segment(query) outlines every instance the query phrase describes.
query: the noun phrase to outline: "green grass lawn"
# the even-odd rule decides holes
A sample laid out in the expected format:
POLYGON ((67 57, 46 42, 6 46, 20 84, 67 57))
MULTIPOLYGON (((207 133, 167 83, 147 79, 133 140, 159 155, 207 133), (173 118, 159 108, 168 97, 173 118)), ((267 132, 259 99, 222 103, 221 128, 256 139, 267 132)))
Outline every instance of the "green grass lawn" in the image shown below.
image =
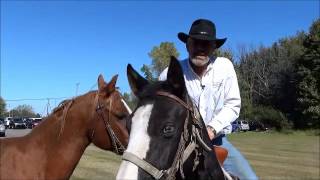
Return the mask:
POLYGON ((229 135, 229 139, 245 156, 253 167, 257 174, 262 179, 292 179, 296 180, 305 179, 320 179, 319 168, 320 168, 319 159, 319 136, 309 135, 303 132, 296 132, 292 134, 268 133, 247 132, 245 133, 238 133, 229 135))
MULTIPOLYGON (((311 135, 311 133, 299 132, 295 132, 291 134, 287 134, 259 132, 241 132, 229 135, 229 139, 245 156, 253 167, 260 179, 270 180, 275 179, 301 180, 302 179, 320 179, 319 140, 319 136, 311 135)), ((115 179, 115 176, 120 164, 121 157, 112 153, 103 151, 91 145, 86 150, 74 172, 71 179, 75 180, 86 179, 115 179)))

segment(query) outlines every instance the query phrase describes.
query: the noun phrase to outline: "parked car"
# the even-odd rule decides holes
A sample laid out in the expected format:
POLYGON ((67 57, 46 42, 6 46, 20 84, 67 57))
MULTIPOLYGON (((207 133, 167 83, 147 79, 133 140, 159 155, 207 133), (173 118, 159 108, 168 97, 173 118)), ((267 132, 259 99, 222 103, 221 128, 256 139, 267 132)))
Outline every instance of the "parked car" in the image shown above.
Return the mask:
POLYGON ((27 119, 25 120, 26 128, 31 129, 32 129, 33 121, 32 119, 27 119))
POLYGON ((5 127, 8 128, 9 128, 10 122, 11 122, 13 118, 11 117, 6 117, 4 121, 5 127))
POLYGON ((232 132, 239 132, 240 130, 239 124, 235 121, 232 123, 232 132))
POLYGON ((249 124, 249 130, 252 131, 265 131, 269 129, 262 123, 258 121, 250 121, 249 124))
POLYGON ((6 132, 6 128, 4 123, 5 122, 0 120, 0 137, 4 137, 6 132))
POLYGON ((245 120, 240 120, 238 119, 232 123, 232 132, 244 131, 248 131, 249 129, 249 123, 245 120))
POLYGON ((10 122, 9 127, 9 128, 14 129, 18 128, 22 128, 25 129, 26 127, 26 125, 24 121, 22 120, 24 119, 19 118, 15 118, 10 122))
POLYGON ((32 128, 36 127, 37 126, 42 122, 42 118, 34 118, 33 122, 32 123, 32 128))

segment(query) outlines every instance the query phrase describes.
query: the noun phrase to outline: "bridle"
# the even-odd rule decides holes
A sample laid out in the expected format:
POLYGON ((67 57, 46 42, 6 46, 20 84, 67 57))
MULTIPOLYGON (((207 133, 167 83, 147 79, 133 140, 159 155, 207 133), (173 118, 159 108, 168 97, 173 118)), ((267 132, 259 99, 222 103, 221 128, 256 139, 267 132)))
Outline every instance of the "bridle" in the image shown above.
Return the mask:
MULTIPOLYGON (((116 113, 112 112, 112 98, 110 101, 109 105, 106 109, 108 112, 108 117, 106 121, 104 115, 103 111, 105 108, 100 102, 99 98, 98 95, 99 97, 98 91, 96 96, 97 106, 95 110, 95 111, 98 115, 98 118, 102 120, 105 126, 105 129, 111 140, 112 146, 113 147, 112 151, 119 155, 123 154, 124 150, 125 150, 125 146, 124 146, 116 135, 110 124, 111 114, 115 114, 116 113)), ((91 142, 94 136, 95 129, 93 129, 91 135, 91 142)))
POLYGON ((186 118, 184 122, 184 128, 180 138, 179 144, 171 167, 165 170, 160 170, 148 162, 140 158, 136 155, 132 153, 128 152, 124 152, 122 159, 130 162, 142 169, 156 179, 160 179, 163 178, 171 180, 175 179, 175 175, 178 170, 180 170, 181 175, 184 179, 183 166, 184 162, 188 159, 192 152, 195 152, 196 154, 194 161, 193 171, 199 163, 199 157, 201 154, 201 150, 212 151, 212 149, 206 145, 206 144, 202 139, 201 132, 202 128, 206 128, 201 124, 201 118, 200 114, 196 108, 196 107, 190 105, 190 100, 188 96, 186 103, 178 97, 174 95, 163 91, 159 91, 155 93, 158 96, 163 96, 173 100, 177 102, 185 108, 188 112, 186 118), (189 137, 188 126, 190 119, 192 120, 191 123, 192 131, 189 137), (190 136, 190 142, 186 147, 186 145, 190 136))

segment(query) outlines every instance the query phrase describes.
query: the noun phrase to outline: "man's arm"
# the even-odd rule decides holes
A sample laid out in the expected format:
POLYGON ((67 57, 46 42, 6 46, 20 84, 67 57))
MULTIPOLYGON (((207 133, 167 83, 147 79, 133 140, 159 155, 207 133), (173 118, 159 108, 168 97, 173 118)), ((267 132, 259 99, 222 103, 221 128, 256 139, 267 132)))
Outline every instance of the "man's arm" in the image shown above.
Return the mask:
POLYGON ((222 131, 222 129, 230 125, 239 115, 241 105, 241 101, 238 83, 236 74, 234 69, 232 65, 232 69, 230 71, 228 78, 226 79, 224 91, 224 102, 223 106, 221 110, 208 125, 212 127, 218 133, 222 131))

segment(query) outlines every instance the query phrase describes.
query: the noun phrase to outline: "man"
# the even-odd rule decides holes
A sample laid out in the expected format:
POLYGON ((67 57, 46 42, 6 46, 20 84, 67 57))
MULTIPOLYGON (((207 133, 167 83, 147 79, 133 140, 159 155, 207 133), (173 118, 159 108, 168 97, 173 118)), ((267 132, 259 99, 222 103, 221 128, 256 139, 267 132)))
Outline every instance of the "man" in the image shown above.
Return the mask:
MULTIPOLYGON (((207 126, 207 130, 210 138, 215 145, 220 145, 228 150, 228 155, 226 160, 224 163, 224 167, 227 171, 243 180, 251 180, 258 179, 254 172, 245 158, 241 154, 227 139, 225 135, 231 133, 232 128, 231 124, 239 115, 241 102, 237 78, 232 62, 229 59, 221 57, 214 57, 213 52, 224 44, 227 38, 221 39, 216 39, 216 31, 214 23, 205 19, 199 19, 194 21, 190 29, 189 34, 181 33, 183 32, 178 33, 178 37, 182 42, 186 43, 186 48, 190 58, 180 61, 183 71, 189 96, 190 96, 194 104, 197 106, 204 121, 207 126)), ((159 75, 159 80, 166 80, 167 68, 159 75)))

